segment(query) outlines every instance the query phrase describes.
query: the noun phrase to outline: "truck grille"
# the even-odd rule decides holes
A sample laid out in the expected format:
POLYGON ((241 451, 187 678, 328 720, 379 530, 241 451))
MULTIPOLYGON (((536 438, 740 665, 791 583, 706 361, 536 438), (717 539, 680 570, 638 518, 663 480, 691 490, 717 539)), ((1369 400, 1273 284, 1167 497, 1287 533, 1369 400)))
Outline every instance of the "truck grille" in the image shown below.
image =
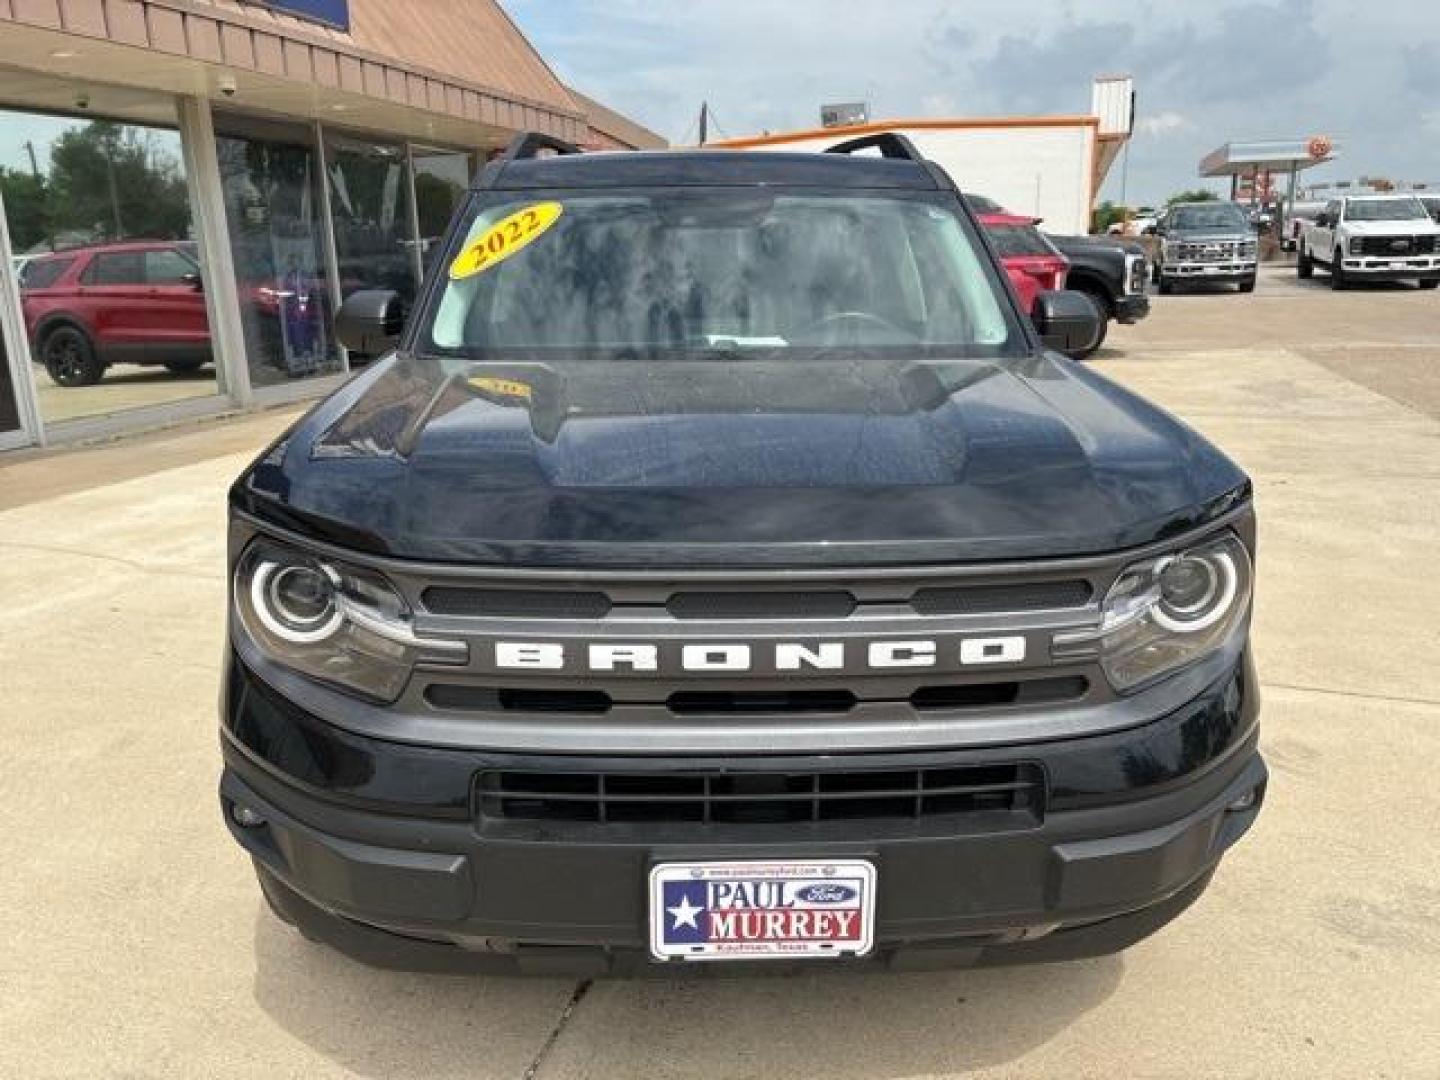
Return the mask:
POLYGON ((1421 236, 1366 236, 1358 238, 1360 247, 1357 254, 1372 256, 1402 256, 1432 254, 1436 249, 1436 238, 1432 234, 1421 236))
POLYGON ((1253 241, 1216 241, 1212 242, 1180 243, 1179 248, 1179 260, 1185 262, 1220 262, 1229 261, 1239 258, 1254 258, 1257 244, 1253 241))
POLYGON ((477 808, 482 819, 608 824, 635 823, 766 824, 866 819, 918 819, 954 815, 988 815, 1015 825, 1039 823, 1045 802, 1044 773, 1036 763, 1013 764, 944 766, 924 768, 754 772, 595 772, 498 770, 481 772, 476 779, 477 808))

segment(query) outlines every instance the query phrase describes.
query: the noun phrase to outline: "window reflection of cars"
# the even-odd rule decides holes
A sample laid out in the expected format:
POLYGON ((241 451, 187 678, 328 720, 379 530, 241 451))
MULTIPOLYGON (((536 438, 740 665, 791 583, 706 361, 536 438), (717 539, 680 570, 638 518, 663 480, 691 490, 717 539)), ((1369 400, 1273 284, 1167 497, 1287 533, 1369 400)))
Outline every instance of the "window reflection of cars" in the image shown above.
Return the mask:
POLYGON ((51 378, 62 387, 96 384, 112 364, 161 365, 175 373, 193 372, 211 360, 210 340, 200 269, 193 244, 173 241, 135 241, 81 247, 35 257, 27 262, 20 283, 25 321, 35 360, 43 364, 51 378))

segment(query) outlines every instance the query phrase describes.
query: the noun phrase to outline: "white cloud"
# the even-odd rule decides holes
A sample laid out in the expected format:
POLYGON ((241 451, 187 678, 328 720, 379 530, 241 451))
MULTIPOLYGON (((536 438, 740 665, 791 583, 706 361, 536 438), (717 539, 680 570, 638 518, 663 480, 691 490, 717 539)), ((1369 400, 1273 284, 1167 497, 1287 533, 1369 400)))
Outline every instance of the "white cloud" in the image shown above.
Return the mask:
POLYGON ((1139 133, 1160 137, 1168 136, 1195 129, 1195 125, 1190 119, 1176 111, 1163 111, 1150 115, 1143 115, 1136 120, 1136 128, 1139 133))
MULTIPOLYGON (((1344 145, 1343 159, 1317 169, 1313 179, 1350 179, 1363 173, 1426 176, 1437 182, 1433 115, 1440 100, 1440 21, 1415 18, 1421 0, 1366 6, 1351 0, 1207 0, 1205 4, 1155 0, 1049 0, 1027 5, 1003 0, 685 0, 501 0, 540 49, 579 88, 676 141, 693 140, 700 101, 708 101, 721 133, 733 135, 815 126, 821 102, 867 100, 875 117, 1085 112, 1090 102, 1090 78, 1102 71, 1134 74, 1140 135, 1128 154, 1128 197, 1153 201, 1195 184, 1199 159, 1226 141, 1299 138, 1323 131, 1344 145)), ((1119 181, 1113 168, 1106 195, 1119 181)))

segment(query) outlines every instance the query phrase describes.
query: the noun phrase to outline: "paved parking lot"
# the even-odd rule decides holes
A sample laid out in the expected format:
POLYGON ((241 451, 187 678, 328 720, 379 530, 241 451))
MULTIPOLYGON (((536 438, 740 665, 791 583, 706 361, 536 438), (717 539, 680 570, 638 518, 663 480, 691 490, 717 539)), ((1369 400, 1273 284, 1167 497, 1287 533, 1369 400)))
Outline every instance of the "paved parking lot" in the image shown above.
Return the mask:
POLYGON ((807 1080, 921 1077, 1440 1077, 1440 786, 1433 777, 1440 754, 1440 576, 1434 569, 1440 514, 1440 296, 1403 288, 1336 293, 1268 271, 1255 294, 1164 297, 1146 324, 1114 330, 1097 366, 1168 406, 1230 451, 1256 477, 1261 524, 1257 646, 1264 688, 1264 747, 1274 772, 1269 803, 1251 837, 1231 854, 1208 894, 1175 925, 1120 957, 1057 966, 957 973, 594 983, 416 977, 367 970, 300 939, 271 918, 216 812, 215 696, 222 643, 224 486, 290 414, 273 414, 57 456, 0 462, 0 942, 0 1077, 783 1077, 807 1080))

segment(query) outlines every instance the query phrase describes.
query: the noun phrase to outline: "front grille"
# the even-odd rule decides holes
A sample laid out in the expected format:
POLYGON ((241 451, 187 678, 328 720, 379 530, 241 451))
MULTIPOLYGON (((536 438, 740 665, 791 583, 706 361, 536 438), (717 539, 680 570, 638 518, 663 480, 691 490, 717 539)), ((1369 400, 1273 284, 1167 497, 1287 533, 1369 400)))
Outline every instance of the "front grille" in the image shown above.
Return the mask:
POLYGON ((1436 238, 1430 234, 1422 236, 1365 236, 1359 238, 1359 254, 1370 256, 1389 256, 1400 257, 1414 255, 1432 254, 1436 249, 1436 238))
POLYGON ((921 589, 911 598, 911 606, 921 614, 930 615, 1024 612, 1084 607, 1091 599, 1093 589, 1085 580, 1063 580, 1061 581, 1017 584, 974 585, 921 589))
POLYGON ((476 783, 477 809, 484 819, 604 824, 627 823, 772 824, 867 819, 918 819, 954 815, 985 815, 1024 825, 1038 823, 1044 812, 1045 790, 1043 770, 1035 763, 897 769, 752 772, 598 772, 495 770, 479 773, 476 783))
POLYGON ((1229 261, 1239 258, 1255 258, 1257 246, 1255 241, 1215 241, 1208 242, 1180 243, 1178 250, 1179 260, 1183 262, 1220 262, 1229 261))
POLYGON ((1031 718, 1043 728, 1075 706, 1106 703, 1114 696, 1094 657, 1055 656, 1053 635, 1090 626, 1098 620, 1097 600, 1108 592, 1124 559, 1120 557, 948 568, 879 567, 833 572, 765 570, 469 573, 436 571, 398 581, 415 612, 417 632, 466 642, 464 663, 418 665, 396 707, 498 750, 570 749, 578 737, 587 751, 649 752, 714 743, 718 729, 737 752, 963 744, 983 723, 1022 733, 1031 718))
POLYGON ((604 592, 590 591, 495 589, 438 586, 424 589, 423 602, 429 612, 444 615, 479 617, 573 619, 602 619, 611 610, 612 602, 604 592))
POLYGON ((805 619, 846 618, 854 612, 856 605, 855 597, 845 590, 809 592, 711 592, 691 591, 674 593, 666 603, 667 611, 676 619, 805 619))

